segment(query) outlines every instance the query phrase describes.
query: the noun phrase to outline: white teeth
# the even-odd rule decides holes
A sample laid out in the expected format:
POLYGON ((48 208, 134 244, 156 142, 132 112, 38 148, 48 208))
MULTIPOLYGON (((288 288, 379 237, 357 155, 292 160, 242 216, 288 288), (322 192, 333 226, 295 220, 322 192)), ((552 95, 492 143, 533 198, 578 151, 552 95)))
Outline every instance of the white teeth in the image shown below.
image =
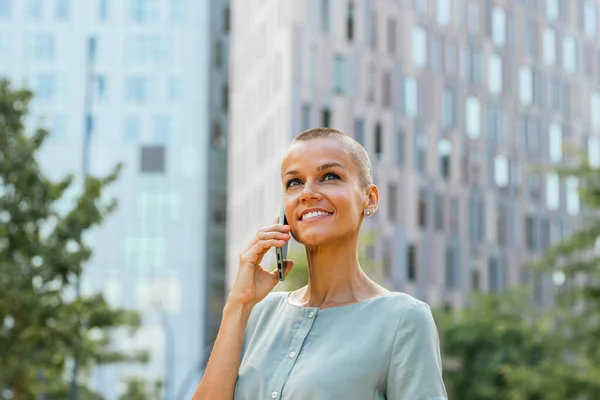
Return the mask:
POLYGON ((321 211, 317 211, 313 212, 307 213, 302 216, 301 220, 306 220, 320 216, 325 215, 330 215, 332 214, 327 212, 321 211))

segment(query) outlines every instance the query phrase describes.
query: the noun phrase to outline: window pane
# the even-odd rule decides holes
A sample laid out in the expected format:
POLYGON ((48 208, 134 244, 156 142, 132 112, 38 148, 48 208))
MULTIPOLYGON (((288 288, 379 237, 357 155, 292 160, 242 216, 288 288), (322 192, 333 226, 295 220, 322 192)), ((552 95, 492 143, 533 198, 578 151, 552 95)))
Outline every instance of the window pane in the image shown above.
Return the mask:
POLYGON ((449 289, 455 289, 458 285, 459 275, 457 257, 457 253, 454 248, 448 247, 445 252, 445 277, 446 287, 449 289))
POLYGON ((11 15, 11 1, 13 0, 0 0, 0 19, 9 19, 11 15))
POLYGON ((396 54, 396 36, 397 32, 396 25, 396 21, 392 19, 390 19, 389 21, 388 19, 388 24, 387 28, 388 38, 387 42, 388 44, 388 53, 392 55, 396 54))
POLYGON ((455 93, 452 87, 445 87, 443 92, 442 111, 442 126, 446 129, 453 127, 455 124, 455 93))
POLYGON ((583 17, 584 17, 584 29, 587 35, 591 36, 596 35, 597 27, 597 14, 596 16, 597 11, 595 2, 592 0, 585 1, 583 17))
POLYGON ((445 67, 445 72, 449 75, 455 75, 458 69, 457 66, 458 54, 457 47, 456 43, 450 41, 446 41, 445 50, 445 63, 444 61, 445 67))
POLYGON ((445 179, 448 179, 450 176, 450 167, 451 169, 450 159, 452 152, 452 142, 445 138, 440 138, 438 142, 438 153, 440 172, 441 176, 445 179))
POLYGON ((345 92, 345 62, 343 56, 336 56, 334 63, 334 90, 336 94, 341 94, 345 92))
POLYGON ((444 230, 444 207, 443 196, 437 193, 434 198, 434 228, 437 230, 444 230))
POLYGON ((329 32, 330 28, 330 0, 321 0, 321 28, 323 32, 329 32))
POLYGON ((56 0, 56 9, 55 7, 56 18, 59 20, 67 20, 69 17, 69 0, 56 0))
POLYGON ((421 68, 427 66, 427 32, 423 27, 419 26, 415 26, 413 29, 412 38, 412 54, 413 64, 417 67, 421 68))
MULTIPOLYGON (((312 125, 312 113, 311 106, 308 104, 304 104, 302 107, 302 131, 309 130, 312 125)), ((356 135, 355 138, 356 140, 356 135)))
POLYGON ((479 0, 472 0, 467 3, 467 28, 469 33, 473 35, 478 35, 480 31, 480 21, 481 17, 480 14, 481 12, 480 7, 479 0))
POLYGON ((600 136, 590 136, 588 139, 588 161, 590 166, 594 168, 600 168, 600 136))
POLYGON ((417 249, 415 244, 409 244, 407 250, 407 277, 408 281, 412 282, 417 279, 417 249))
POLYGON ((547 18, 551 21, 554 21, 558 19, 559 15, 559 0, 546 0, 546 14, 547 18))
POLYGON ((562 159, 562 154, 563 138, 562 129, 559 123, 554 122, 549 125, 549 155, 550 161, 555 162, 560 162, 562 159))
POLYGON ((406 142, 406 137, 404 132, 402 131, 398 131, 396 138, 396 165, 402 168, 405 164, 406 142))
POLYGON ((436 14, 438 25, 445 26, 449 24, 451 19, 451 0, 437 0, 436 14))
POLYGON ((574 38, 570 36, 566 36, 563 41, 563 59, 564 69, 566 73, 572 73, 576 72, 577 68, 577 59, 576 42, 574 38))
POLYGON ((141 172, 148 173, 160 173, 165 172, 165 147, 161 146, 142 146, 141 149, 141 172))
POLYGON ((356 119, 354 125, 354 139, 362 145, 365 146, 364 136, 364 132, 365 128, 364 119, 356 119))
POLYGON ((391 75, 389 72, 385 72, 382 76, 382 88, 383 106, 386 107, 391 107, 392 105, 392 88, 393 88, 391 75))
POLYGON ((381 123, 377 123, 375 126, 375 132, 374 136, 375 140, 375 154, 377 158, 377 159, 381 159, 383 150, 383 136, 381 123))
POLYGON ((497 46, 504 46, 506 42, 506 14, 504 10, 500 7, 494 7, 492 14, 492 42, 497 46))
POLYGON ((417 83, 416 78, 412 77, 406 77, 404 83, 404 112, 406 116, 413 117, 417 116, 418 108, 417 87, 417 83))
POLYGON ((431 47, 430 45, 431 53, 431 59, 430 57, 431 68, 435 70, 442 70, 442 41, 438 35, 432 34, 431 37, 431 47))
POLYGON ((490 56, 488 70, 488 83, 490 92, 495 95, 502 93, 503 81, 502 60, 499 54, 491 54, 490 56))
POLYGON ((419 192, 417 209, 418 211, 417 215, 418 219, 418 226, 422 228, 426 227, 427 223, 427 200, 425 191, 421 189, 419 192))
POLYGON ((522 66, 519 71, 519 94, 520 100, 523 105, 529 105, 533 103, 533 80, 532 71, 531 67, 527 66, 522 66))
POLYGON ((580 210, 580 204, 578 190, 579 182, 576 177, 568 177, 565 182, 566 188, 566 204, 567 212, 572 215, 577 215, 580 210))
POLYGON ((548 209, 553 210, 557 210, 560 205, 560 188, 558 175, 555 173, 550 173, 547 175, 546 186, 546 201, 548 209))
POLYGON ((501 188, 508 186, 509 177, 509 173, 508 160, 506 156, 502 155, 497 155, 494 160, 494 180, 496 185, 501 188))
POLYGON ((481 113, 480 102, 478 98, 474 96, 469 96, 466 102, 466 127, 467 135, 472 138, 476 138, 480 136, 481 126, 481 113))
POLYGON ((397 192, 397 186, 391 182, 388 186, 388 217, 390 221, 397 221, 397 211, 398 207, 397 192))
POLYGON ((347 12, 346 31, 347 40, 351 42, 353 40, 354 36, 354 4, 351 0, 348 4, 347 12))
POLYGON ((546 65, 554 65, 556 61, 556 34, 553 28, 545 28, 543 36, 543 58, 546 65))

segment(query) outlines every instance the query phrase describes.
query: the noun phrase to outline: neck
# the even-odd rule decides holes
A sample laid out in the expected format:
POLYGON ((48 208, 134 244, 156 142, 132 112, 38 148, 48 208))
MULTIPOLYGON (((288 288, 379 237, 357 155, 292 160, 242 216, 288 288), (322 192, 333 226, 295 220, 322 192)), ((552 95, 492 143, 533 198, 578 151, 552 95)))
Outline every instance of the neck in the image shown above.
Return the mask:
POLYGON ((358 238, 353 238, 314 247, 306 247, 309 276, 308 285, 298 293, 298 300, 303 306, 314 307, 321 307, 341 305, 355 303, 366 299, 372 296, 375 289, 376 284, 370 280, 360 267, 357 250, 358 238))

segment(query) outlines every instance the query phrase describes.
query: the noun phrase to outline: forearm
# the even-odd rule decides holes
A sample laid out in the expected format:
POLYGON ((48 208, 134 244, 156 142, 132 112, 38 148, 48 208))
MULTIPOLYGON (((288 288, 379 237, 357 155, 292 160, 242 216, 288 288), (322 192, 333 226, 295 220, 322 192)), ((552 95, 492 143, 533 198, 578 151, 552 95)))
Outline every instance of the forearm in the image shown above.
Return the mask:
POLYGON ((210 357, 204 374, 200 384, 197 389, 192 400, 233 400, 235 386, 238 375, 243 337, 250 313, 252 307, 233 302, 228 302, 224 308, 222 322, 210 357))

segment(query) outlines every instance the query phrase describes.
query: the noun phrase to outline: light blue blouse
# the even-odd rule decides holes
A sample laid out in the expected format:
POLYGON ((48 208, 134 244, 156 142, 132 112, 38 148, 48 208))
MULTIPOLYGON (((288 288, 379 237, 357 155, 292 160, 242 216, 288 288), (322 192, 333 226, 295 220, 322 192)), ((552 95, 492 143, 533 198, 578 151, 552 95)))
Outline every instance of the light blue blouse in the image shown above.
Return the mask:
POLYGON ((447 396, 442 377, 438 332, 428 305, 408 295, 395 292, 383 294, 359 303, 320 310, 313 307, 303 307, 289 303, 287 292, 273 292, 253 308, 245 334, 234 400, 282 399, 287 400, 400 400, 446 400, 447 396))

